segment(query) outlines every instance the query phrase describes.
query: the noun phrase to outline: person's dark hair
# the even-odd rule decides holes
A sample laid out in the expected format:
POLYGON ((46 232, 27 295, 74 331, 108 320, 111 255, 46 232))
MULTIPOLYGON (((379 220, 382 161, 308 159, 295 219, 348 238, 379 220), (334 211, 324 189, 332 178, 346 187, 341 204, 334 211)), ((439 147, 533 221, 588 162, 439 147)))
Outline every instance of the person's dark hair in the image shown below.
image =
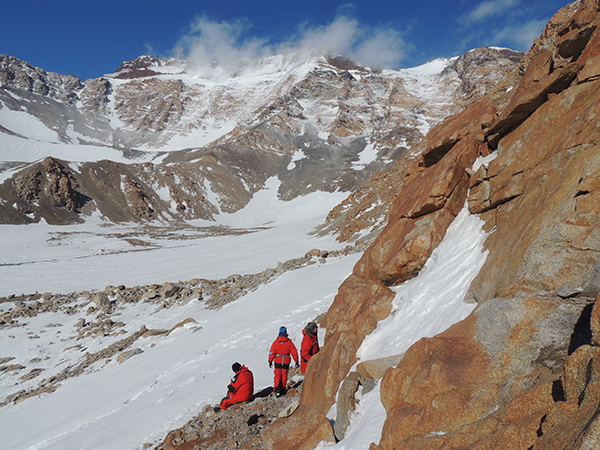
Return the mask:
POLYGON ((236 362, 232 365, 232 368, 233 372, 238 372, 242 367, 240 363, 236 362))

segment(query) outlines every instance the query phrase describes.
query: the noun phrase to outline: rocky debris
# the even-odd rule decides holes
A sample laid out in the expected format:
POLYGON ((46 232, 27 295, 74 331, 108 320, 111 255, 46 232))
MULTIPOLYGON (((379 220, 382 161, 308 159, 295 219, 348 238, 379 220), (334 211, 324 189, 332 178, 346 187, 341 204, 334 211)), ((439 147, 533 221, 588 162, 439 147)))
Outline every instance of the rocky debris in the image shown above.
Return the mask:
MULTIPOLYGON (((218 309, 288 271, 295 270, 310 264, 325 263, 327 258, 339 258, 361 250, 356 247, 348 246, 344 249, 331 251, 314 249, 302 257, 279 263, 275 269, 268 268, 257 274, 241 275, 235 274, 220 280, 195 279, 185 282, 173 282, 156 285, 128 287, 124 286, 108 286, 101 292, 83 292, 64 295, 44 293, 0 298, 0 303, 12 302, 16 306, 0 314, 0 327, 20 327, 24 319, 45 313, 61 311, 69 315, 86 314, 73 325, 77 332, 77 338, 124 337, 103 349, 93 353, 86 352, 79 363, 67 367, 59 373, 41 381, 37 387, 10 394, 0 403, 0 407, 12 402, 16 402, 55 390, 62 380, 79 375, 99 361, 106 361, 118 354, 117 360, 120 364, 143 351, 139 348, 130 348, 140 337, 165 336, 184 326, 196 330, 201 328, 191 316, 175 324, 169 324, 167 329, 148 329, 144 327, 128 336, 125 323, 111 318, 124 304, 143 302, 155 304, 157 310, 196 301, 204 301, 207 308, 218 309), (94 320, 84 317, 94 315, 94 320)), ((25 370, 26 366, 16 363, 9 364, 15 357, 1 357, 0 362, 0 373, 25 370)), ((42 375, 42 370, 34 368, 19 380, 26 381, 42 375)), ((60 325, 48 323, 47 327, 60 325)))
POLYGON ((9 364, 11 365, 6 365, 0 366, 0 373, 7 373, 12 371, 16 371, 24 369, 26 367, 19 364, 9 364))
MULTIPOLYGON (((122 286, 108 286, 104 291, 92 293, 88 292, 73 293, 64 295, 50 293, 4 297, 0 299, 0 303, 11 302, 16 303, 13 309, 0 314, 0 326, 19 326, 18 319, 32 317, 42 313, 61 310, 71 315, 80 313, 86 306, 88 314, 100 311, 108 315, 115 311, 120 305, 142 301, 157 304, 157 309, 168 308, 175 304, 184 304, 194 300, 205 301, 208 308, 217 309, 279 276, 287 271, 295 270, 310 264, 325 263, 327 258, 339 258, 362 251, 358 246, 347 246, 343 249, 330 251, 316 249, 317 262, 309 251, 305 256, 278 263, 277 268, 268 268, 256 274, 239 275, 235 274, 223 279, 212 280, 204 279, 194 279, 186 282, 168 283, 161 285, 155 285, 128 287, 122 286)), ((106 316, 106 321, 92 327, 104 326, 109 328, 122 326, 122 323, 110 321, 106 316)), ((77 326, 84 328, 90 325, 82 317, 77 326)))
MULTIPOLYGON (((150 446, 155 450, 212 449, 211 450, 239 448, 251 449, 256 448, 263 448, 263 431, 280 417, 295 413, 298 406, 298 396, 297 389, 289 389, 288 395, 278 398, 273 395, 270 387, 256 393, 252 401, 234 405, 222 411, 218 405, 206 405, 202 412, 182 427, 169 433, 161 444, 155 447, 150 446)), ((300 389, 301 385, 295 386, 300 389)))
MULTIPOLYGON (((59 373, 41 381, 37 387, 27 390, 23 390, 7 396, 0 404, 1 407, 13 402, 19 402, 37 395, 55 390, 61 381, 69 378, 78 376, 95 363, 102 360, 106 360, 118 353, 129 347, 148 330, 144 327, 127 337, 120 340, 97 352, 93 353, 86 352, 83 356, 81 362, 67 367, 59 373)), ((135 352, 129 356, 134 356, 135 352)))
POLYGON ((166 335, 168 335, 172 333, 175 330, 179 328, 184 327, 188 324, 196 323, 196 321, 192 318, 187 318, 173 326, 170 330, 166 332, 166 335))

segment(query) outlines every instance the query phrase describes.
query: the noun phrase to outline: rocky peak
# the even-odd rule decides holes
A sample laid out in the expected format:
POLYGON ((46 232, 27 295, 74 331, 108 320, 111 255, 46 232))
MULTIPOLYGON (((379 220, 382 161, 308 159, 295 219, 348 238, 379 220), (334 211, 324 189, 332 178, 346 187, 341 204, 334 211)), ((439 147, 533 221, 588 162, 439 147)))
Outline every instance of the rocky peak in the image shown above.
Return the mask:
POLYGON ((365 68, 357 64, 353 61, 340 55, 329 53, 325 58, 326 63, 339 69, 346 71, 353 70, 361 72, 368 72, 365 68))
POLYGON ((115 78, 122 79, 127 79, 140 78, 158 75, 159 72, 152 70, 151 67, 163 65, 159 59, 148 55, 144 55, 132 60, 123 62, 117 70, 115 74, 115 78))
POLYGON ((468 52, 451 61, 441 74, 441 76, 446 76, 453 72, 457 74, 460 80, 460 85, 457 90, 458 97, 462 97, 462 101, 468 103, 473 99, 493 90, 500 79, 522 59, 525 53, 507 49, 482 47, 468 52))
POLYGON ((47 72, 40 68, 35 67, 28 63, 14 57, 0 54, 0 88, 7 87, 21 90, 45 96, 65 102, 72 105, 78 98, 77 92, 83 87, 79 79, 74 75, 64 75, 53 72, 47 72))

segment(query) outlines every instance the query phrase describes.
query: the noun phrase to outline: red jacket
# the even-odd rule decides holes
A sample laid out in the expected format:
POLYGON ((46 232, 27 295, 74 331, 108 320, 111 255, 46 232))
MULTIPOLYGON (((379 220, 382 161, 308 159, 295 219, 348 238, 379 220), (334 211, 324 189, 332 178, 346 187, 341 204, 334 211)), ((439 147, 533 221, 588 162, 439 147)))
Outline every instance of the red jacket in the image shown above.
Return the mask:
POLYGON ((234 376, 230 385, 231 399, 237 402, 241 402, 249 400, 253 397, 254 387, 253 373, 245 366, 243 366, 234 376))
POLYGON ((311 357, 318 353, 320 349, 317 338, 317 334, 313 335, 307 334, 305 330, 303 330, 303 338, 301 346, 301 369, 302 373, 305 373, 307 364, 311 357))
POLYGON ((292 356, 297 365, 298 363, 298 353, 296 348, 292 341, 286 336, 279 336, 273 343, 270 350, 269 355, 269 363, 274 362, 277 364, 286 365, 291 365, 292 356))

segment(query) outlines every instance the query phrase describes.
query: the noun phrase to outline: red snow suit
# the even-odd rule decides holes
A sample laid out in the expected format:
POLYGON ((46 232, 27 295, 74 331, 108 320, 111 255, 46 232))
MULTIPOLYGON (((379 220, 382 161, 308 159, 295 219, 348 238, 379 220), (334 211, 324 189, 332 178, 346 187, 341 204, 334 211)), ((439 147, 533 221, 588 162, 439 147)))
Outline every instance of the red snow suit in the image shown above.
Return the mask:
POLYGON ((246 366, 242 366, 240 370, 235 374, 230 385, 228 386, 230 391, 227 397, 221 402, 221 409, 224 410, 228 407, 236 403, 247 401, 252 398, 254 390, 254 385, 253 374, 246 366))
POLYGON ((307 364, 311 357, 318 353, 320 349, 317 338, 317 334, 312 334, 306 333, 306 330, 303 330, 303 338, 301 346, 301 360, 300 367, 302 373, 305 373, 307 364))
POLYGON ((298 353, 296 348, 292 341, 286 336, 278 336, 272 345, 269 354, 269 363, 275 363, 274 376, 274 389, 276 393, 284 393, 287 385, 287 379, 288 371, 292 358, 298 365, 298 353))

